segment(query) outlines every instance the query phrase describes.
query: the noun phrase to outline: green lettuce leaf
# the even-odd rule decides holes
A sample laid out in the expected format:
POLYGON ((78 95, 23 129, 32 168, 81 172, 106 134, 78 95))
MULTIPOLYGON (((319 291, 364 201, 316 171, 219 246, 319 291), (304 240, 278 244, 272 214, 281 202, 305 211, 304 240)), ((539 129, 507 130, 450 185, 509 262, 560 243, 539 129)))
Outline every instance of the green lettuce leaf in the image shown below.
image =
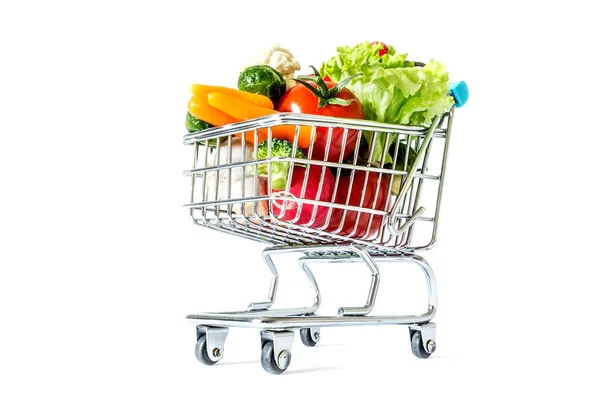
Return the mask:
MULTIPOLYGON (((420 68, 412 62, 406 60, 407 54, 397 53, 393 47, 389 46, 388 53, 380 57, 378 53, 381 45, 364 42, 353 47, 343 46, 337 48, 337 54, 321 66, 320 71, 321 76, 329 76, 335 83, 356 74, 362 74, 350 82, 347 86, 359 99, 363 107, 365 119, 394 124, 428 126, 437 115, 441 115, 452 107, 454 100, 449 94, 449 80, 447 68, 433 59, 420 68)), ((388 146, 384 149, 385 135, 378 135, 374 149, 373 160, 380 160, 384 152, 388 151, 394 140, 389 141, 388 146)), ((365 131, 364 135, 370 146, 374 134, 365 131)), ((387 153, 384 164, 393 161, 387 153)))

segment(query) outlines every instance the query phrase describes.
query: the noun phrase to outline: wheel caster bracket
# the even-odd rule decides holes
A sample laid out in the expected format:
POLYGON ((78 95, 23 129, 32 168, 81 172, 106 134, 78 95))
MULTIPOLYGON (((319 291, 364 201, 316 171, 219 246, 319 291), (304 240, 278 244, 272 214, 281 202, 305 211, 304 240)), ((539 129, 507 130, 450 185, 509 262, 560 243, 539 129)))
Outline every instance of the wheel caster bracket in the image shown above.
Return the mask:
POLYGON ((321 336, 319 327, 311 327, 307 328, 300 328, 300 337, 303 344, 309 347, 314 347, 319 341, 321 336))
POLYGON ((281 370, 285 370, 289 365, 291 358, 291 351, 294 338, 294 331, 280 331, 266 330, 261 332, 261 348, 264 348, 265 344, 272 341, 273 347, 273 356, 276 364, 281 370))
POLYGON ((409 326, 410 337, 412 338, 413 332, 418 331, 421 336, 424 350, 431 355, 435 351, 436 347, 435 337, 436 329, 436 324, 431 322, 429 323, 419 325, 415 324, 409 326))
POLYGON ((219 361, 223 357, 224 351, 224 346, 226 338, 228 334, 228 327, 214 327, 198 325, 197 327, 197 340, 204 336, 206 337, 206 346, 207 354, 210 359, 215 362, 219 361))

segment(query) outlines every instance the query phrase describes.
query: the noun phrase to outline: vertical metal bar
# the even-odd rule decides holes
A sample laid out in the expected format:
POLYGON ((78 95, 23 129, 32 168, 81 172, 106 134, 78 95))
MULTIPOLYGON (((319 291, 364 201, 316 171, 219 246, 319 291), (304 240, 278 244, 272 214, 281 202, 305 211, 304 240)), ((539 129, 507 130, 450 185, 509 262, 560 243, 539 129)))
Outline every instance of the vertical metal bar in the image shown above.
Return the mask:
MULTIPOLYGON (((334 182, 334 189, 332 194, 331 203, 335 202, 342 170, 342 168, 338 166, 336 169, 336 174, 334 182)), ((329 227, 330 220, 334 209, 333 207, 329 207, 326 218, 323 228, 329 227)), ((348 128, 344 128, 342 143, 342 149, 344 149, 346 145, 348 132, 348 128)), ((362 135, 362 131, 357 131, 357 143, 359 143, 362 135)), ((340 153, 339 163, 342 164, 343 160, 343 153, 340 153)), ((354 150, 358 152, 358 149, 354 150)))
POLYGON ((429 244, 420 248, 424 250, 429 249, 436 243, 437 239, 437 232, 439 221, 439 217, 441 201, 442 197, 444 180, 450 139, 453 119, 454 115, 454 106, 448 113, 447 128, 445 138, 445 142, 441 165, 440 174, 436 204, 436 208, 434 216, 432 235, 431 240, 429 244))
MULTIPOLYGON (((227 198, 231 200, 232 186, 232 169, 230 166, 227 170, 227 198)), ((229 165, 232 163, 232 137, 230 134, 227 139, 227 161, 229 165)), ((227 215, 230 221, 232 216, 233 208, 233 204, 229 204, 227 208, 227 215)), ((243 203, 240 205, 243 206, 243 203)), ((242 181, 243 183, 243 178, 242 181)))
MULTIPOLYGON (((242 200, 246 198, 246 193, 245 189, 246 183, 246 168, 245 164, 242 168, 241 191, 240 191, 242 200)), ((246 161, 246 135, 244 132, 240 137, 241 143, 242 161, 246 161)), ((241 215, 246 217, 246 204, 245 202, 241 204, 241 215)), ((258 195, 257 191, 254 195, 258 195)))
MULTIPOLYGON (((259 193, 259 184, 258 169, 258 165, 254 163, 253 170, 254 168, 253 178, 253 182, 254 192, 257 196, 259 193)), ((255 155, 257 154, 258 140, 258 131, 254 128, 253 135, 253 151, 255 155)), ((256 216, 260 215, 259 210, 259 205, 258 201, 254 203, 254 213, 256 216)))
MULTIPOLYGON (((424 179, 422 178, 414 178, 417 180, 416 184, 413 181, 412 190, 416 187, 416 191, 414 194, 414 206, 410 209, 414 210, 414 208, 419 207, 424 179)), ((427 171, 431 150, 433 146, 434 141, 432 138, 426 146, 425 154, 421 166, 421 172, 424 173, 427 171)), ((412 224, 405 233, 406 235, 406 246, 410 245, 414 232, 415 224, 412 224)), ((436 129, 443 123, 443 120, 440 120, 436 129)))
MULTIPOLYGON (((219 183, 220 177, 219 175, 222 169, 218 169, 214 172, 216 172, 215 193, 215 200, 220 200, 219 197, 219 183)), ((220 155, 221 141, 217 140, 216 148, 215 151, 216 151, 215 158, 215 165, 220 165, 221 160, 220 159, 220 155)), ((215 206, 215 211, 217 218, 220 212, 220 205, 218 202, 215 206)), ((208 141, 205 143, 208 144, 208 141)))
MULTIPOLYGON (((195 142, 194 147, 194 154, 193 169, 196 169, 198 166, 199 148, 199 146, 198 142, 195 142)), ((196 174, 191 174, 191 203, 194 203, 195 187, 197 176, 196 174)), ((195 219, 194 213, 195 209, 194 208, 190 208, 190 215, 193 221, 195 219)), ((203 179, 204 183, 205 179, 203 179)))
MULTIPOLYGON (((303 198, 305 195, 308 181, 308 177, 310 172, 311 164, 307 162, 305 170, 306 168, 301 189, 300 198, 303 198)), ((313 126, 311 132, 311 136, 307 159, 311 159, 313 151, 314 146, 314 142, 317 134, 316 131, 316 126, 313 126)), ((303 204, 299 202, 296 202, 297 207, 296 216, 289 222, 296 223, 300 218, 303 204)))
MULTIPOLYGON (((404 181, 398 197, 390 214, 390 223, 388 227, 392 234, 399 235, 403 233, 410 226, 409 221, 405 223, 398 229, 395 228, 393 221, 399 207, 401 198, 406 194, 410 186, 410 184, 417 170, 417 166, 423 158, 427 146, 430 141, 434 131, 439 124, 440 118, 438 115, 434 120, 429 128, 427 133, 423 140, 416 157, 415 158, 414 164, 407 176, 406 182, 404 181)), ((422 207, 413 213, 413 218, 415 218, 422 213, 424 209, 422 207)))
MULTIPOLYGON (((377 182, 372 204, 368 207, 374 210, 376 209, 377 201, 379 194, 381 181, 383 178, 383 173, 378 173, 377 182)), ((366 230, 363 236, 366 240, 368 238, 372 223, 373 223, 374 214, 370 212, 370 214, 366 230)), ((387 157, 387 151, 383 151, 379 163, 380 167, 383 168, 387 157)), ((383 149, 388 149, 390 133, 385 131, 386 136, 383 149)), ((385 219, 381 218, 380 228, 378 230, 382 229, 384 220, 385 219)), ((377 240, 377 237, 374 239, 377 240)))
MULTIPOLYGON (((350 179, 348 185, 349 188, 347 192, 346 198, 344 202, 345 205, 348 205, 351 194, 351 189, 353 185, 354 179, 355 169, 350 167, 357 165, 358 158, 360 145, 360 141, 361 137, 359 137, 355 145, 354 155, 353 159, 352 164, 348 166, 351 169, 350 174, 350 179)), ((340 224, 337 228, 332 234, 337 234, 344 228, 345 221, 347 214, 347 209, 344 208, 342 214, 341 221, 340 219, 340 224)), ((362 136, 362 130, 361 133, 362 136)))
MULTIPOLYGON (((203 171, 203 182, 202 199, 203 201, 207 201, 207 173, 203 171)), ((209 148, 205 147, 209 144, 205 140, 204 149, 204 166, 207 166, 208 162, 209 148)), ((202 210, 201 215, 205 218, 207 217, 208 211, 207 207, 204 207, 200 210, 202 210)), ((217 195, 215 192, 215 196, 217 195)))

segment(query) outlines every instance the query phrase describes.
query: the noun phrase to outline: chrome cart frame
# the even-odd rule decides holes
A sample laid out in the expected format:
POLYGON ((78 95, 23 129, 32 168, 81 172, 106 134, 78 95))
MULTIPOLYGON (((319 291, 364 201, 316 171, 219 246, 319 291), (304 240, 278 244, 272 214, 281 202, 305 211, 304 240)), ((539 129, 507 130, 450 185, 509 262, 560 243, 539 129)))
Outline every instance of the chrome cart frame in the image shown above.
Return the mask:
MULTIPOLYGON (((430 249, 436 242, 440 207, 454 108, 436 119, 428 128, 301 114, 283 113, 185 135, 184 142, 195 147, 193 168, 183 173, 192 180, 192 199, 187 205, 194 224, 261 242, 269 245, 262 254, 271 274, 270 287, 266 301, 250 303, 246 310, 234 312, 207 312, 188 315, 187 320, 197 327, 196 357, 207 366, 216 363, 223 357, 225 341, 229 328, 255 328, 261 330, 261 364, 267 372, 278 374, 286 370, 290 364, 294 330, 299 329, 302 343, 312 348, 320 339, 320 328, 365 325, 408 325, 412 351, 418 358, 428 358, 435 350, 435 323, 431 322, 437 310, 436 285, 433 271, 425 259, 415 252, 430 249), (427 281, 428 301, 427 309, 420 315, 371 315, 377 296, 380 280, 379 265, 384 263, 408 263, 418 266, 423 272, 427 281), (371 281, 364 305, 338 308, 338 315, 317 315, 321 302, 321 293, 309 265, 320 263, 363 263, 371 272, 371 281), (290 162, 290 173, 296 165, 306 168, 329 169, 335 176, 334 194, 331 201, 317 200, 323 188, 318 188, 316 198, 310 199, 291 195, 289 180, 285 191, 277 192, 272 189, 270 179, 275 162, 290 162), (298 263, 313 290, 313 304, 298 308, 274 308, 280 278, 272 256, 285 253, 299 253, 298 263), (275 126, 291 125, 296 128, 292 155, 297 148, 302 126, 311 128, 311 143, 306 160, 295 157, 270 157, 254 159, 261 133, 271 148, 275 126), (333 202, 341 176, 350 176, 351 183, 357 171, 364 171, 389 184, 378 186, 377 195, 385 196, 385 208, 377 208, 374 204, 364 204, 364 192, 358 206, 349 202, 349 194, 345 202, 333 202), (353 153, 344 159, 328 160, 332 134, 343 129, 343 144, 354 134, 358 136, 353 153), (308 223, 298 224, 298 218, 285 218, 285 207, 274 207, 282 202, 312 207, 312 218, 308 223), (329 135, 324 160, 310 159, 316 135, 329 135), (377 136, 391 149, 379 160, 372 159, 377 136), (342 222, 338 228, 328 226, 336 209, 343 211, 342 222), (314 226, 319 207, 326 207, 327 219, 319 226, 314 226), (257 168, 262 165, 267 167, 269 179, 261 184, 257 168), (371 140, 368 154, 360 154, 359 148, 368 134, 371 140), (356 220, 353 231, 341 229, 346 217, 356 220), (368 216, 368 227, 361 231, 359 221, 366 223, 368 216)), ((301 193, 307 190, 306 178, 301 193)))

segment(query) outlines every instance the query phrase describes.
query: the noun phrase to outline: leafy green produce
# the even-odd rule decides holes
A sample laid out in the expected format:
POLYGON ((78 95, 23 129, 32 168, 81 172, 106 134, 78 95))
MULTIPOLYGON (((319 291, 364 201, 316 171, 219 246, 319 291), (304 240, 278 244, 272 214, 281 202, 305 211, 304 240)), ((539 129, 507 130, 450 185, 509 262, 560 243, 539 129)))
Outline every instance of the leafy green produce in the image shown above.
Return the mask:
POLYGON ((238 89, 244 91, 252 93, 264 95, 270 98, 275 106, 286 91, 286 83, 282 74, 270 66, 268 65, 255 65, 248 68, 241 72, 238 79, 238 89))
MULTIPOLYGON (((273 189, 281 190, 285 189, 288 178, 288 173, 290 166, 290 162, 271 162, 271 184, 273 189)), ((292 151, 293 147, 289 141, 280 139, 272 139, 271 153, 271 157, 285 157, 306 158, 302 151, 299 149, 296 150, 295 155, 292 151)), ((262 159, 269 158, 269 142, 265 139, 257 148, 256 159, 262 159)), ((262 176, 268 176, 268 163, 258 165, 258 174, 262 176)))
MULTIPOLYGON (((398 151, 396 161, 395 169, 399 171, 404 171, 408 172, 412 167, 416 158, 417 153, 412 147, 408 147, 405 141, 401 141, 397 143, 398 147, 398 151)), ((395 175, 392 180, 392 195, 398 195, 399 193, 403 178, 403 176, 397 176, 395 175)), ((390 156, 393 156, 396 150, 396 144, 390 148, 390 156)))
MULTIPOLYGON (((417 153, 413 147, 406 144, 406 140, 402 139, 389 147, 388 153, 386 155, 386 167, 399 171, 409 172, 415 162, 417 153), (392 163, 395 157, 396 162, 392 163)), ((373 165, 379 167, 381 158, 377 160, 373 158, 369 159, 369 155, 371 151, 371 147, 368 140, 363 137, 361 140, 361 147, 358 160, 360 164, 369 165, 373 165)), ((392 194, 396 196, 399 192, 403 176, 399 175, 394 175, 392 178, 392 194)), ((381 155, 381 150, 376 147, 372 150, 374 154, 379 151, 381 155)), ((379 144, 383 145, 384 143, 376 139, 376 145, 379 144)))
MULTIPOLYGON (((337 48, 337 54, 321 66, 320 71, 322 76, 328 76, 333 82, 339 82, 353 75, 361 74, 350 82, 347 86, 359 99, 363 107, 365 119, 396 124, 423 126, 428 126, 437 115, 441 115, 452 107, 454 100, 449 94, 449 82, 448 71, 444 65, 434 60, 421 67, 415 66, 414 62, 406 60, 407 54, 400 54, 389 44, 387 53, 380 56, 381 44, 364 42, 353 47, 343 46, 337 48)), ((375 150, 374 159, 377 160, 389 150, 384 148, 385 135, 378 135, 375 150)), ((365 137, 370 144, 373 134, 365 131, 365 137)), ((391 162, 391 157, 386 156, 385 163, 391 162)), ((388 147, 392 145, 393 140, 389 140, 388 147)))
POLYGON ((213 127, 214 126, 209 123, 204 121, 197 118, 190 113, 188 111, 186 118, 186 127, 189 133, 200 131, 213 127))
MULTIPOLYGON (((189 133, 197 132, 213 127, 210 123, 206 122, 195 117, 191 113, 187 112, 186 121, 185 120, 186 128, 189 133)), ((216 148, 217 139, 210 139, 208 142, 209 147, 216 148)), ((198 143, 205 143, 202 141, 198 143)))

